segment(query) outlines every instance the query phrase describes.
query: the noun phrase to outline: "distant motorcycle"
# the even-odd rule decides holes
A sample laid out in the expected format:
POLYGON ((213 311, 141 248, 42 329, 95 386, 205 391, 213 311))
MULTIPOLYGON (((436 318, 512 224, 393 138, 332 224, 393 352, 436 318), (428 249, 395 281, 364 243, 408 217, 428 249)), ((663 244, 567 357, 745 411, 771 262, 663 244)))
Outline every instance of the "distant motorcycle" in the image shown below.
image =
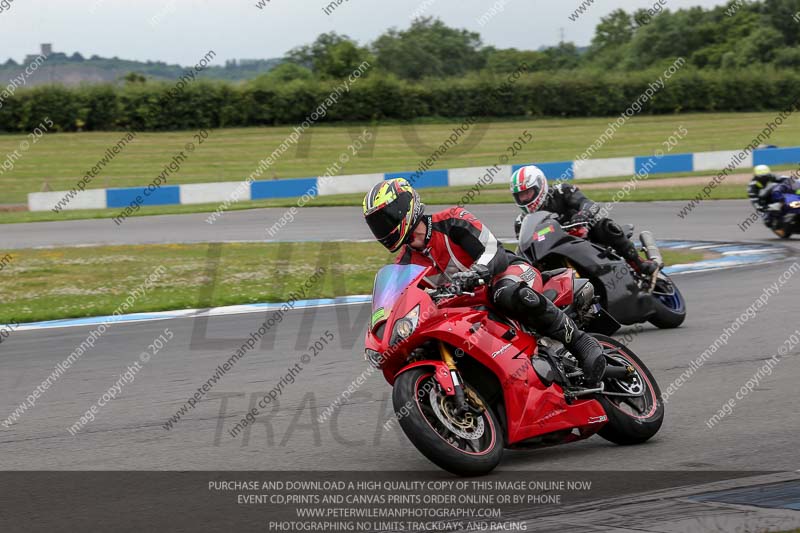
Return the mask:
POLYGON ((789 239, 794 233, 800 233, 800 196, 796 191, 789 193, 783 192, 775 188, 770 195, 771 204, 767 208, 777 219, 777 224, 768 227, 778 236, 783 239, 789 239))
MULTIPOLYGON (((625 345, 605 335, 592 334, 602 344, 608 366, 600 385, 588 387, 576 358, 560 344, 539 336, 523 324, 500 315, 489 300, 486 288, 472 271, 455 273, 449 286, 425 290, 423 279, 433 268, 416 265, 388 265, 377 273, 372 300, 372 318, 365 339, 365 358, 381 371, 393 388, 393 406, 403 432, 421 453, 441 468, 458 475, 471 476, 489 473, 500 462, 504 448, 524 449, 556 445, 584 439, 596 434, 619 445, 643 443, 657 433, 663 422, 664 407, 655 378, 642 361, 625 345)), ((563 303, 573 301, 573 270, 552 276, 545 285, 539 275, 533 281, 536 291, 556 291, 556 300, 563 303)))
MULTIPOLYGON (((553 213, 538 211, 525 217, 520 230, 518 252, 540 270, 545 278, 565 268, 575 269, 582 286, 575 289, 584 304, 571 310, 574 319, 586 330, 611 335, 623 325, 649 322, 660 328, 676 328, 682 324, 686 315, 686 304, 681 292, 671 278, 660 270, 651 276, 644 276, 634 269, 612 249, 595 244, 586 239, 586 222, 562 226, 553 213)), ((645 231, 639 236, 648 259, 661 264, 662 258, 652 234, 645 231)), ((628 239, 633 235, 633 226, 625 227, 628 239)))

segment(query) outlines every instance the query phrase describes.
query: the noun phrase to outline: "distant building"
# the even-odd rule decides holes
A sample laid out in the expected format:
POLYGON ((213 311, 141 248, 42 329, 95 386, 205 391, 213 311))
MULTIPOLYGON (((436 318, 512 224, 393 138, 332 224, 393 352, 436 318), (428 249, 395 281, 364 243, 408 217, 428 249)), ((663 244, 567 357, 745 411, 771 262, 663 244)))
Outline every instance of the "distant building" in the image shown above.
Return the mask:
MULTIPOLYGON (((34 62, 38 57, 43 56, 50 58, 54 57, 52 45, 51 43, 42 43, 40 46, 40 54, 30 54, 25 57, 24 63, 27 64, 34 62)), ((66 54, 55 54, 55 56, 62 56, 66 57, 66 54)))

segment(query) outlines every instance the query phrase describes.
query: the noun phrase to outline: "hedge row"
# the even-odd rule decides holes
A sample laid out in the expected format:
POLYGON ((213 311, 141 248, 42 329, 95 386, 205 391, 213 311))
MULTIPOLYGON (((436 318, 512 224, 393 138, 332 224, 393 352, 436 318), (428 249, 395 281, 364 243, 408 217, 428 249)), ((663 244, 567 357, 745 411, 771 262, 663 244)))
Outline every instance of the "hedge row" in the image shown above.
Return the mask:
MULTIPOLYGON (((57 131, 130 129, 144 131, 296 124, 306 119, 331 92, 335 83, 316 81, 297 81, 281 86, 270 87, 199 81, 187 85, 173 98, 165 97, 172 85, 153 83, 122 86, 90 85, 72 88, 52 85, 20 90, 4 100, 0 112, 0 131, 17 132, 30 131, 48 115, 57 131)), ((531 116, 613 116, 623 112, 659 78, 661 71, 632 74, 594 74, 587 72, 546 74, 542 73, 526 74, 511 82, 504 78, 471 78, 428 82, 415 84, 384 77, 368 77, 356 81, 320 121, 356 121, 388 119, 410 119, 433 116, 446 117, 480 116, 489 117, 531 116)), ((800 74, 783 71, 752 72, 694 71, 686 67, 676 74, 647 102, 642 112, 654 114, 711 111, 752 111, 785 108, 800 100, 800 74)))

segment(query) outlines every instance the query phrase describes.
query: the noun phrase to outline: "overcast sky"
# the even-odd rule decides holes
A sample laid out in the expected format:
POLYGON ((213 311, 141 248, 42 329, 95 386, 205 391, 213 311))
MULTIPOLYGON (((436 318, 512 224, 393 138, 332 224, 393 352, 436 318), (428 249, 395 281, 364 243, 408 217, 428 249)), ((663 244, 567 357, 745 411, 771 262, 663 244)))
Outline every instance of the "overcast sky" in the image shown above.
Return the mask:
MULTIPOLYGON (((313 41, 318 34, 332 30, 349 35, 363 44, 372 40, 390 27, 407 28, 413 12, 421 9, 425 14, 439 17, 451 26, 478 31, 487 45, 533 49, 559 42, 560 28, 564 30, 566 40, 587 45, 600 18, 617 8, 633 9, 652 7, 659 0, 598 0, 575 22, 568 17, 581 4, 580 0, 345 0, 328 15, 322 11, 332 0, 263 0, 267 5, 262 9, 256 8, 256 0, 14 0, 0 14, 0 59, 11 57, 20 62, 26 54, 38 51, 40 42, 52 42, 55 51, 62 52, 140 60, 157 60, 185 65, 193 64, 209 50, 217 52, 216 64, 235 58, 277 58, 293 47, 313 41), (493 5, 499 13, 480 24, 479 20, 493 5)), ((698 5, 706 7, 724 4, 724 0, 667 0, 667 7, 673 9, 698 5)))

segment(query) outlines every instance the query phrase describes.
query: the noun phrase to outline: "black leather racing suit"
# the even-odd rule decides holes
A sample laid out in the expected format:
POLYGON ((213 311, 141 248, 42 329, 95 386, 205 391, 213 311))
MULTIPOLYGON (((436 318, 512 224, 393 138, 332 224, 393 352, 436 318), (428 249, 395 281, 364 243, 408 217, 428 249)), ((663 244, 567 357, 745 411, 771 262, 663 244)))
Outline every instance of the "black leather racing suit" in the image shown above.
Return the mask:
MULTIPOLYGON (((599 205, 591 200, 582 193, 578 187, 570 184, 561 183, 549 189, 548 194, 540 209, 557 215, 559 223, 564 224, 579 222, 587 222, 589 226, 588 238, 592 242, 613 248, 616 252, 640 270, 644 269, 648 272, 654 271, 655 264, 642 260, 633 242, 628 239, 620 226, 609 218, 600 216, 601 209, 599 205)), ((520 214, 515 221, 515 235, 519 237, 519 231, 525 214, 520 214)))

